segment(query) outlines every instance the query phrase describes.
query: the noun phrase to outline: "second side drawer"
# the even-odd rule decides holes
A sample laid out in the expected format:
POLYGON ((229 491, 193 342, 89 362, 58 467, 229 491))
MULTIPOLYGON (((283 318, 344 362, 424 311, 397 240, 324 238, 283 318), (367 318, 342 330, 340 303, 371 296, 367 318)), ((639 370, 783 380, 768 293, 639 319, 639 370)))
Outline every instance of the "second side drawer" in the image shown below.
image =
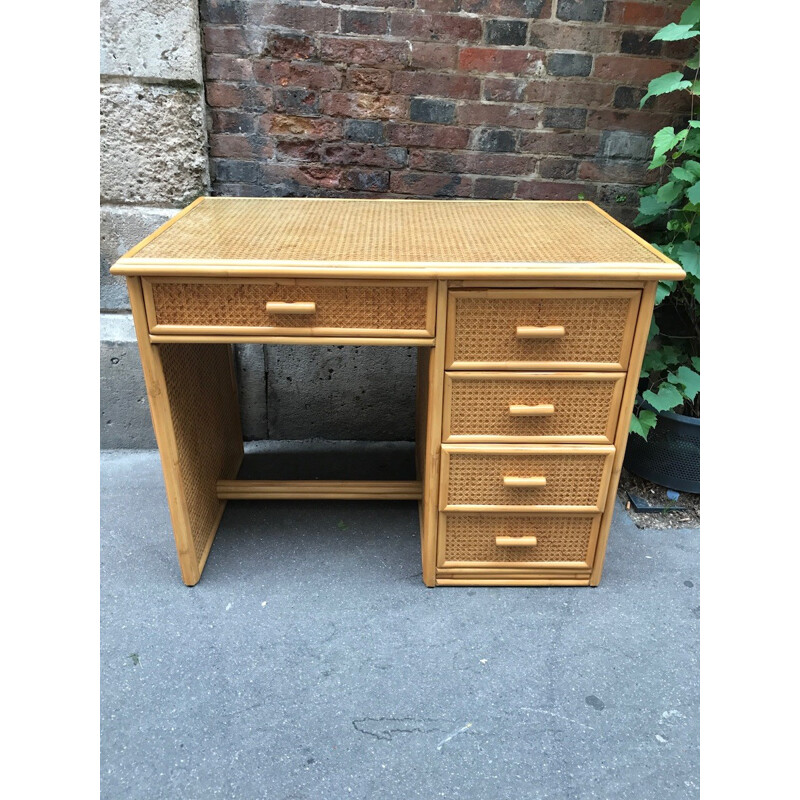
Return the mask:
POLYGON ((440 507, 441 511, 517 511, 598 512, 602 510, 608 486, 615 448, 611 446, 565 445, 558 446, 516 445, 501 446, 461 445, 442 445, 440 507))
POLYGON ((443 442, 563 442, 609 444, 614 440, 625 373, 544 373, 462 372, 454 371, 445 374, 444 391, 443 442))
POLYGON ((448 326, 445 361, 447 369, 542 369, 587 369, 624 371, 627 367, 641 293, 635 289, 482 289, 450 291, 448 299, 448 326))
POLYGON ((433 337, 435 332, 435 282, 398 282, 267 280, 256 279, 231 281, 193 278, 142 279, 150 333, 158 334, 207 334, 276 335, 433 337))

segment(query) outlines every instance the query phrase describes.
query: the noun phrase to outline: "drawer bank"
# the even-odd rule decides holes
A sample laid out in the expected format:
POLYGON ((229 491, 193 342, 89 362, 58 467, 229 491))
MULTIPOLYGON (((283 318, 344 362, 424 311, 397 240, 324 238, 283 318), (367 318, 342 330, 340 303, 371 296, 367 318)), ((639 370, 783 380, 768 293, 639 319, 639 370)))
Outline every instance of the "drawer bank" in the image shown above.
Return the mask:
POLYGON ((187 586, 198 583, 228 499, 409 499, 419 501, 423 582, 427 585, 549 585, 596 586, 600 580, 621 465, 658 281, 683 279, 682 269, 590 202, 199 198, 116 262, 110 272, 126 276, 182 577, 187 586), (418 350, 416 481, 237 480, 243 452, 232 347, 234 343, 417 346, 418 350))

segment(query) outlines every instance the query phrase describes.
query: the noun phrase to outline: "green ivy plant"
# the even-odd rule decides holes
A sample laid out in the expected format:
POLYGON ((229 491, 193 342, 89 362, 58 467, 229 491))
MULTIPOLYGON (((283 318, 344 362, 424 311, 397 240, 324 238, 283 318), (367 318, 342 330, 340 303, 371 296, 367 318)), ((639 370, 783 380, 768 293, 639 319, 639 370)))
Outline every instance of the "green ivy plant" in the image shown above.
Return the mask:
POLYGON ((657 423, 657 411, 675 411, 699 417, 700 264, 699 253, 700 227, 700 171, 699 68, 700 2, 694 0, 681 17, 679 23, 671 23, 658 31, 651 40, 667 42, 697 38, 697 51, 686 63, 686 70, 670 72, 651 81, 640 103, 640 108, 651 98, 677 92, 687 92, 691 98, 691 108, 686 126, 676 131, 674 127, 661 128, 654 136, 650 169, 659 171, 661 181, 642 191, 635 226, 647 225, 660 231, 650 237, 653 245, 682 266, 686 273, 685 281, 661 281, 656 296, 656 318, 661 319, 663 331, 654 319, 641 374, 648 384, 631 420, 630 430, 646 439, 657 423), (671 329, 662 322, 665 318, 671 319, 671 329))

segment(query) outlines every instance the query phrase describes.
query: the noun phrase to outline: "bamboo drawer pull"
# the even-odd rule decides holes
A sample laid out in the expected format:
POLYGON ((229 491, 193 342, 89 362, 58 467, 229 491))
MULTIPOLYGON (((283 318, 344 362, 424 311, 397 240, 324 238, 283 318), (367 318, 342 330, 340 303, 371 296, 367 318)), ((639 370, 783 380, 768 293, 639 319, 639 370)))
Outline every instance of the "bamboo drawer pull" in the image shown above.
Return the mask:
POLYGON ((524 547, 537 545, 537 537, 533 536, 523 536, 519 537, 513 536, 496 536, 495 541, 496 546, 501 547, 524 547))
POLYGON ((543 416, 555 414, 555 407, 551 404, 541 404, 537 405, 509 405, 509 414, 512 416, 543 416))
POLYGON ((541 487, 546 486, 546 477, 542 476, 527 477, 503 476, 503 482, 504 486, 511 487, 541 487))
POLYGON ((316 313, 316 307, 315 302, 266 302, 266 310, 268 314, 297 314, 308 315, 316 313))
POLYGON ((544 339, 559 338, 565 336, 565 328, 562 326, 547 326, 543 327, 523 326, 516 326, 516 338, 539 338, 544 339))

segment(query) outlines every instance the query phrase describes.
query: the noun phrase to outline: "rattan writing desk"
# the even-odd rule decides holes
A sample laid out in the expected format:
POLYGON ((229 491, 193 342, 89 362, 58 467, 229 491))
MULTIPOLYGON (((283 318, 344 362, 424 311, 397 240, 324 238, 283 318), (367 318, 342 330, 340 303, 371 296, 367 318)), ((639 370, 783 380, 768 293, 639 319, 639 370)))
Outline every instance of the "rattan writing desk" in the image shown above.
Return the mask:
POLYGON ((590 202, 575 202, 200 198, 121 258, 111 271, 126 276, 183 579, 190 586, 199 580, 228 498, 418 499, 420 507, 423 580, 426 585, 597 585, 600 579, 620 469, 658 281, 684 278, 683 270, 590 202), (231 345, 236 342, 418 346, 417 481, 237 481, 243 450, 231 345))

